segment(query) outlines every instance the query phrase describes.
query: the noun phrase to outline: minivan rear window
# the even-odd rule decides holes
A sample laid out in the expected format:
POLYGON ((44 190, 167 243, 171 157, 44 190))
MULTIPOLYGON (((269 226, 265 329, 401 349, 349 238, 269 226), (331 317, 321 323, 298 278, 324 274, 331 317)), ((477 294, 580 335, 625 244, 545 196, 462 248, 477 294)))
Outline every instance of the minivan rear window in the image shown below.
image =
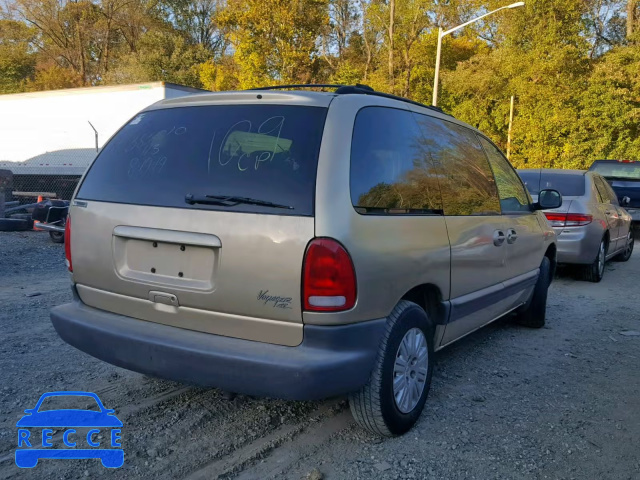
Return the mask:
POLYGON ((214 105, 160 109, 138 114, 108 142, 88 172, 76 197, 87 200, 155 206, 308 216, 313 214, 315 183, 319 150, 327 109, 323 107, 272 105, 214 105))
POLYGON ((585 193, 585 178, 584 174, 552 173, 540 172, 539 170, 519 170, 518 173, 531 195, 538 195, 541 189, 554 189, 560 192, 564 196, 583 196, 585 193))

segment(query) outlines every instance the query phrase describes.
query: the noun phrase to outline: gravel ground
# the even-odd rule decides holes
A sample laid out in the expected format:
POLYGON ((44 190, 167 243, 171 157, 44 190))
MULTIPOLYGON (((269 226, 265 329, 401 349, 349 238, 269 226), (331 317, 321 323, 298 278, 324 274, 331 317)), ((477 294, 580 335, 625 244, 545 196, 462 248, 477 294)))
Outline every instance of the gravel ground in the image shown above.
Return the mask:
POLYGON ((404 437, 381 441, 355 426, 344 398, 317 402, 289 402, 237 396, 233 399, 216 390, 196 388, 143 376, 105 364, 63 343, 48 320, 49 308, 70 300, 69 281, 63 265, 63 246, 51 243, 45 232, 0 233, 0 479, 21 477, 56 478, 100 477, 189 478, 393 479, 483 479, 512 478, 535 479, 640 479, 640 337, 632 333, 640 331, 640 253, 626 263, 609 263, 601 284, 584 283, 562 275, 550 289, 547 327, 531 331, 502 320, 438 353, 432 388, 425 412, 416 427, 404 437), (118 470, 104 469, 97 460, 42 460, 34 470, 18 470, 13 459, 17 436, 15 424, 25 408, 32 408, 42 392, 56 390, 84 390, 96 392, 108 408, 113 408, 123 423, 124 467, 118 470))

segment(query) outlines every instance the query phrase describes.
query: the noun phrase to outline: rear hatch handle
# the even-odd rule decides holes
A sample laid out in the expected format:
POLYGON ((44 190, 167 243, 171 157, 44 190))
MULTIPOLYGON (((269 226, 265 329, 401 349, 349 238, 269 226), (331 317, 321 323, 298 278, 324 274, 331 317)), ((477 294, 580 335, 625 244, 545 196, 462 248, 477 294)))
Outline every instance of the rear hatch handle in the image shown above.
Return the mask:
POLYGON ((157 242, 197 246, 213 248, 222 248, 221 239, 217 235, 192 232, 188 232, 141 227, 129 226, 124 226, 116 226, 113 232, 114 236, 119 237, 157 242))

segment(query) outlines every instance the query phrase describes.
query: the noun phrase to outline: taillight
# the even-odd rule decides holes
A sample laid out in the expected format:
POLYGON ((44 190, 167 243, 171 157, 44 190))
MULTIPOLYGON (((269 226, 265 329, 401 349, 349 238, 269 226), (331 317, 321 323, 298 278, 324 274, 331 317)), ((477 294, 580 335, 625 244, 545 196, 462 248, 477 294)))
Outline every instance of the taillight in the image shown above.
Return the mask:
POLYGON ((70 272, 73 272, 71 253, 71 220, 70 216, 67 216, 65 230, 65 254, 66 264, 70 272))
POLYGON ((590 224, 593 220, 592 215, 571 213, 567 214, 565 213, 561 213, 545 212, 546 217, 552 227, 569 227, 582 226, 590 224))
POLYGON ((306 252, 303 269, 303 304, 306 311, 341 311, 350 309, 354 306, 356 299, 356 279, 353 265, 350 256, 342 245, 333 239, 325 238, 319 238, 313 240, 309 245, 306 252))
POLYGON ((582 226, 587 225, 591 223, 593 219, 592 215, 580 214, 573 214, 569 213, 567 215, 565 227, 578 226, 582 226))
POLYGON ((549 223, 552 227, 564 227, 565 225, 566 218, 566 214, 562 213, 555 213, 545 212, 545 215, 549 223))

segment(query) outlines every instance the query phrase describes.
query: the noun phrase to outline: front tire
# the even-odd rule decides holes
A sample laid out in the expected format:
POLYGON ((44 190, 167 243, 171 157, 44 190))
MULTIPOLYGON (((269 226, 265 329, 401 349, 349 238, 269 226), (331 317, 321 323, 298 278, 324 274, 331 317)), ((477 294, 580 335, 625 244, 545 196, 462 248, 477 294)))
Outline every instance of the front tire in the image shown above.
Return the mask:
POLYGON ((595 259, 593 263, 584 267, 582 271, 582 279, 588 281, 592 282, 597 283, 601 281, 603 277, 606 259, 607 247, 607 243, 604 237, 601 242, 595 259))
POLYGON ((524 326, 532 328, 541 328, 545 325, 546 319, 546 310, 548 291, 551 278, 551 263, 549 258, 545 256, 540 266, 540 272, 531 299, 522 311, 518 312, 516 319, 517 323, 524 326))
POLYGON ((413 427, 423 410, 429 391, 433 369, 433 327, 424 309, 412 302, 402 300, 396 306, 387 320, 387 326, 379 347, 378 354, 369 381, 361 390, 350 395, 349 400, 351 411, 357 423, 362 427, 377 435, 390 437, 404 434, 413 427))

